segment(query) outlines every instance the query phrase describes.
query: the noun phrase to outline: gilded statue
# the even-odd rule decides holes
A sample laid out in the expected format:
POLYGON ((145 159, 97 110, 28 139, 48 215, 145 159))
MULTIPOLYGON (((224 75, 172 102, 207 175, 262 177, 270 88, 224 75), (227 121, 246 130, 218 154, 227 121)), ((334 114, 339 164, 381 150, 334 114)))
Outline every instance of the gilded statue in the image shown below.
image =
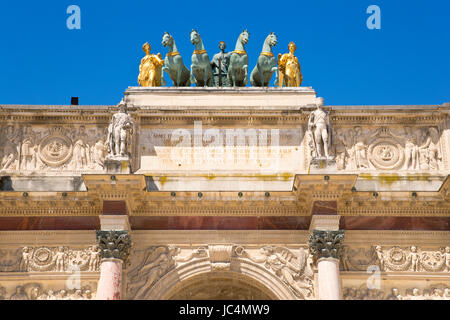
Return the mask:
POLYGON ((301 85, 303 78, 301 72, 301 68, 297 58, 294 54, 295 50, 296 50, 296 46, 294 42, 290 42, 288 46, 289 52, 282 55, 280 53, 278 56, 279 82, 279 87, 285 86, 288 87, 297 87, 301 85))
POLYGON ((160 53, 156 55, 150 54, 151 47, 149 43, 147 42, 143 45, 143 49, 145 53, 145 57, 141 59, 141 63, 139 68, 139 72, 138 81, 139 85, 145 87, 154 87, 161 86, 161 69, 164 64, 164 61, 160 53))

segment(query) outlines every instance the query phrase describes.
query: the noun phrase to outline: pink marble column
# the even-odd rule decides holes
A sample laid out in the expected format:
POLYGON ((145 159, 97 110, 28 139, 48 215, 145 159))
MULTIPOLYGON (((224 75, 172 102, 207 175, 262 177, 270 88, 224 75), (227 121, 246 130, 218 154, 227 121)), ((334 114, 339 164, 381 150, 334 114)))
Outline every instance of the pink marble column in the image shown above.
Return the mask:
POLYGON ((334 258, 322 258, 317 261, 318 275, 318 298, 322 300, 342 300, 341 289, 341 283, 339 273, 339 260, 334 258))
POLYGON ((113 258, 105 258, 107 259, 102 259, 100 267, 100 277, 97 288, 96 300, 121 300, 122 282, 122 260, 113 258))
POLYGON ((100 264, 100 278, 97 287, 96 300, 121 300, 122 284, 122 271, 123 263, 128 258, 131 245, 131 240, 127 230, 122 230, 112 231, 99 230, 96 231, 98 246, 99 244, 101 261, 100 264))

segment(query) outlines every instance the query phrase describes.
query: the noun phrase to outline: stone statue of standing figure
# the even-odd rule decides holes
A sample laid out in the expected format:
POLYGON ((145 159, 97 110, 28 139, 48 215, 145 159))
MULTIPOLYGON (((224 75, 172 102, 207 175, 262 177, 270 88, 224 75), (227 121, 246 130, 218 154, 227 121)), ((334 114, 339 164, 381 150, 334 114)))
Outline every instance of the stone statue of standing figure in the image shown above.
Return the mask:
POLYGON ((312 112, 311 113, 308 120, 308 130, 313 141, 313 158, 321 158, 332 159, 329 154, 329 150, 331 145, 331 128, 328 113, 324 110, 322 108, 324 102, 323 98, 318 97, 317 100, 317 109, 312 112))
POLYGON ((230 63, 230 59, 231 53, 225 51, 226 47, 226 43, 222 40, 219 45, 220 52, 214 55, 211 64, 212 69, 213 73, 213 86, 218 87, 229 87, 230 83, 227 76, 228 72, 228 68, 230 63))
POLYGON ((110 157, 129 157, 130 148, 131 142, 131 136, 133 133, 134 121, 132 117, 127 113, 127 107, 126 103, 122 99, 119 105, 119 112, 114 114, 108 128, 109 156, 110 157))

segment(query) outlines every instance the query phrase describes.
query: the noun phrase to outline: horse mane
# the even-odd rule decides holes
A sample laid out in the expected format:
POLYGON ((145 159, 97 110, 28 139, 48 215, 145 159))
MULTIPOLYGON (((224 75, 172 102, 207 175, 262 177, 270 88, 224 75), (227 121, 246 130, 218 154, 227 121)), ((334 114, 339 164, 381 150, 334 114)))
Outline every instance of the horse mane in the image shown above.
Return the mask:
POLYGON ((193 32, 197 32, 195 33, 199 34, 197 30, 195 29, 191 29, 193 30, 189 33, 192 34, 193 32))

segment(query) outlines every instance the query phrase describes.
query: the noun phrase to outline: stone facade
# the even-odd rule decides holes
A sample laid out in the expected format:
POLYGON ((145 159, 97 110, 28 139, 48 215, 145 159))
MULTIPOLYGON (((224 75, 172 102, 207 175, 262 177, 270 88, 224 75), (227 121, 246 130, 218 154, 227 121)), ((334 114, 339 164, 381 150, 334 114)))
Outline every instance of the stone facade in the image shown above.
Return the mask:
POLYGON ((125 114, 116 106, 50 106, 0 105, 0 299, 223 299, 448 299, 450 283, 450 200, 449 191, 450 104, 419 106, 323 106, 312 88, 195 88, 129 87, 124 95, 125 114), (326 114, 328 123, 325 129, 315 130, 311 115, 319 105, 326 114), (328 157, 319 157, 318 143, 327 143, 328 157), (336 282, 333 288, 324 287, 325 276, 336 282), (328 133, 327 140, 314 141, 324 130, 328 133), (108 296, 103 288, 114 288, 117 292, 108 296), (120 128, 113 137, 117 120, 120 128))

